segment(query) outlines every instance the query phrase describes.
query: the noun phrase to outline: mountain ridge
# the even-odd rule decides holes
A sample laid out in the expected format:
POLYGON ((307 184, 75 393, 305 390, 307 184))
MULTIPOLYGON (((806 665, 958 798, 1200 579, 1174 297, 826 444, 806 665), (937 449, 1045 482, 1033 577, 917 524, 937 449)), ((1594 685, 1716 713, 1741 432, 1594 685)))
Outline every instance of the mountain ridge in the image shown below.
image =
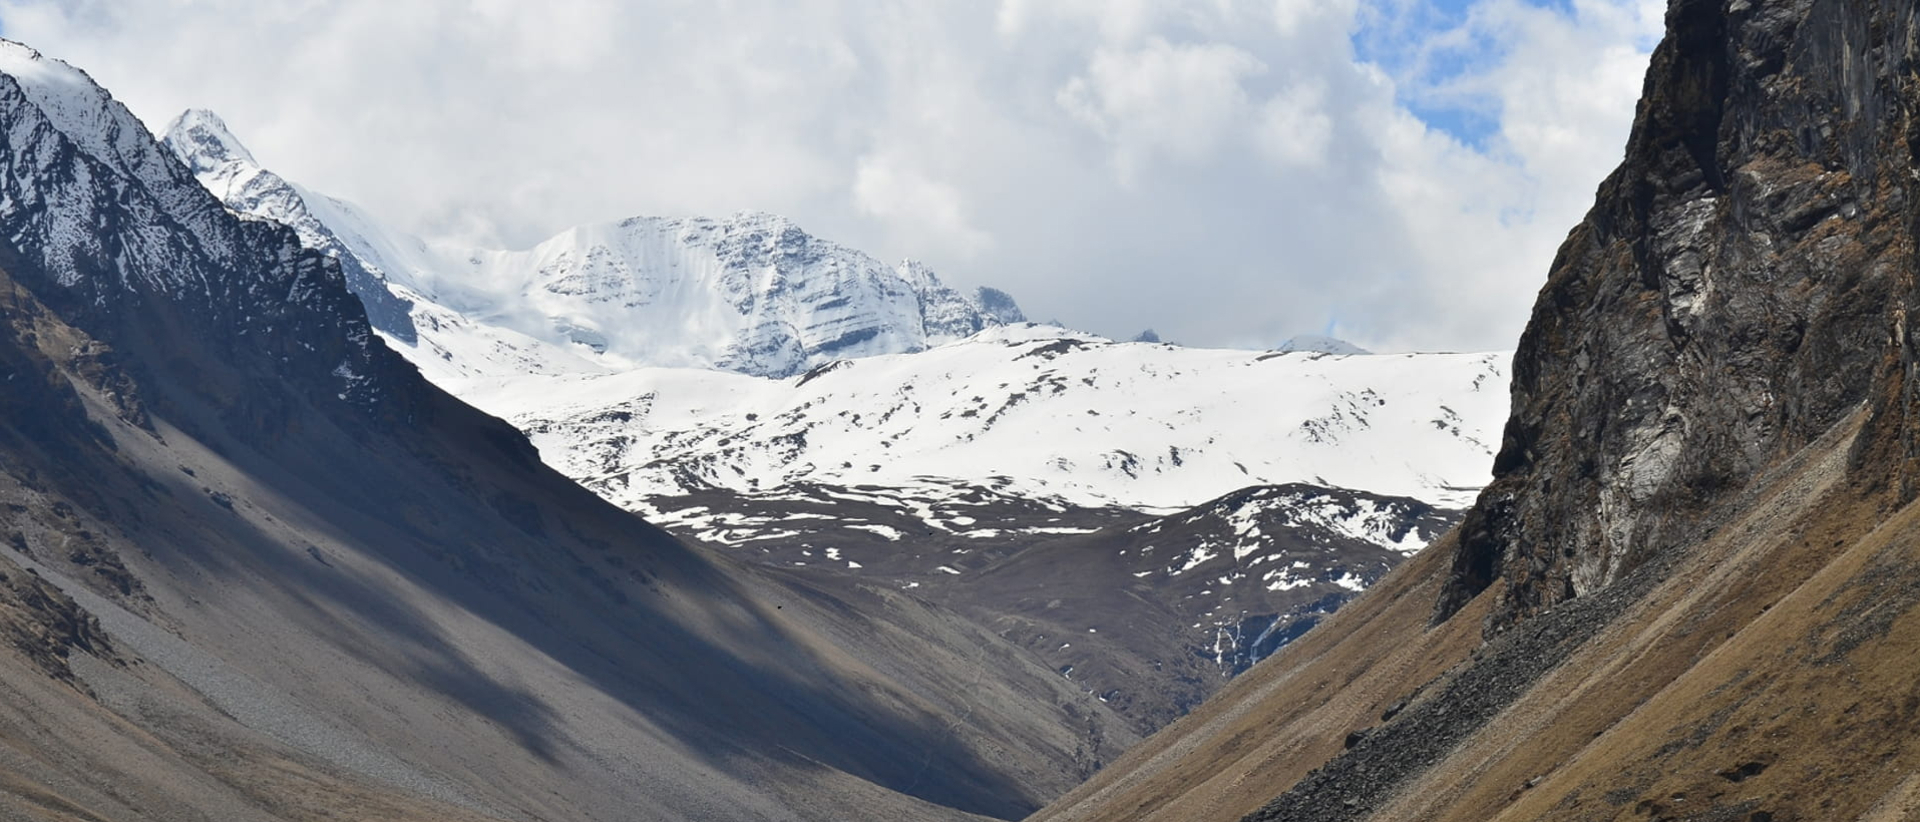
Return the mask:
POLYGON ((292 225, 311 246, 342 260, 354 290, 370 303, 380 329, 414 352, 409 357, 429 369, 436 357, 460 359, 488 374, 523 373, 530 364, 545 373, 624 369, 639 365, 706 367, 770 377, 789 377, 836 358, 915 351, 998 325, 1026 320, 1011 296, 986 286, 965 295, 947 286, 926 266, 912 259, 891 267, 861 252, 809 235, 790 219, 761 212, 741 212, 725 219, 641 217, 570 227, 524 251, 472 249, 429 243, 385 228, 356 206, 301 188, 260 167, 214 113, 191 109, 174 120, 164 141, 229 208, 292 225))

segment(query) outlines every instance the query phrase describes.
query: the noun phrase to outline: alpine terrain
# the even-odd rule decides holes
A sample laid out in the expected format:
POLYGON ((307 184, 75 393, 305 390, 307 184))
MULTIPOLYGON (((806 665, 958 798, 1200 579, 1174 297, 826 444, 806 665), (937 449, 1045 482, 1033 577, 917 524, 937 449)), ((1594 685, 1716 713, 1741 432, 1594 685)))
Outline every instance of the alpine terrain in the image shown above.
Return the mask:
POLYGON ((1673 0, 1623 161, 1559 251, 1514 359, 1511 411, 1489 484, 1459 526, 1319 626, 1033 818, 1037 820, 1904 820, 1920 818, 1920 608, 1920 353, 1908 313, 1920 304, 1920 202, 1913 195, 1920 155, 1920 10, 1893 0, 1673 0))
POLYGON ((1510 357, 1505 353, 1376 355, 1327 337, 1298 337, 1281 351, 1226 351, 1114 340, 1023 320, 1010 297, 988 288, 964 299, 915 262, 892 268, 767 215, 740 215, 726 221, 640 219, 567 231, 527 252, 438 248, 381 225, 354 205, 301 188, 262 168, 215 114, 190 110, 176 119, 164 141, 232 211, 291 225, 308 247, 337 258, 385 339, 441 387, 526 431, 547 463, 607 499, 684 537, 833 586, 880 586, 954 608, 1026 649, 1073 686, 1118 708, 1142 733, 1159 727, 1325 616, 1451 524, 1488 478, 1510 357), (1107 625, 1097 641, 1060 641, 1059 635, 1107 625), (760 327, 778 329, 779 345, 753 343, 760 327), (1017 567, 1021 586, 973 581, 1002 579, 1017 567))
MULTIPOLYGON (((683 542, 600 499, 544 465, 519 431, 447 395, 387 345, 368 318, 421 320, 420 301, 354 296, 413 272, 344 265, 283 224, 233 214, 128 112, 80 71, 14 43, 0 42, 0 396, 0 817, 34 819, 763 819, 1016 819, 1087 775, 1136 738, 1130 722, 1013 643, 936 604, 883 586, 832 586, 683 542)), ((861 332, 833 326, 768 349, 732 343, 712 354, 784 368, 861 332)), ((596 303, 559 301, 556 315, 584 325, 596 303)), ((544 314, 523 337, 548 344, 554 331, 544 314)), ((912 291, 860 296, 911 308, 912 291)), ((959 301, 954 322, 973 323, 972 302, 959 301)), ((719 245, 733 230, 716 224, 705 237, 719 245)))
POLYGON ((895 266, 806 233, 784 217, 746 212, 725 220, 641 218, 573 228, 524 251, 503 251, 435 245, 384 227, 355 205, 308 191, 261 167, 214 113, 191 109, 172 121, 163 139, 209 190, 236 211, 293 227, 305 245, 341 260, 350 288, 367 303, 375 326, 430 377, 606 372, 640 365, 715 368, 754 376, 786 377, 839 358, 914 351, 1025 318, 1011 297, 988 287, 963 296, 914 260, 895 266))

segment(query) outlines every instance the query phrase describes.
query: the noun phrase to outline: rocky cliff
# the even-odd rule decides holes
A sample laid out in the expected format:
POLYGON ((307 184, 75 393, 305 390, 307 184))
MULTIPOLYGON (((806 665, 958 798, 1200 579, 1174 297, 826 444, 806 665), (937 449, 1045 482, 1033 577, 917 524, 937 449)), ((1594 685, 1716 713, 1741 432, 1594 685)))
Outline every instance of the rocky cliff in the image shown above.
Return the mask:
POLYGON ((1914 303, 1915 183, 1915 9, 1909 2, 1676 0, 1668 15, 1668 36, 1654 56, 1624 163, 1601 185, 1595 207, 1571 233, 1553 264, 1515 358, 1512 411, 1491 483, 1467 518, 1438 616, 1446 617, 1498 578, 1505 581, 1494 627, 1601 589, 1663 550, 1697 538, 1704 518, 1763 468, 1811 441, 1871 397, 1881 415, 1905 415, 1897 402, 1912 355, 1905 314, 1914 303))

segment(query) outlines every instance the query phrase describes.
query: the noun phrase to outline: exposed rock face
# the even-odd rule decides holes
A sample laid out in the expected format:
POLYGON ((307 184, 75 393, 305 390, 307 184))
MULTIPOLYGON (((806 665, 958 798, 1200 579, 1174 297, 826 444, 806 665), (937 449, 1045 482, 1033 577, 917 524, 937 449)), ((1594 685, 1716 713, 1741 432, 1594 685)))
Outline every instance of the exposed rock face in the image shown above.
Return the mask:
MULTIPOLYGON (((387 275, 371 257, 353 253, 351 245, 338 234, 332 224, 351 224, 347 215, 357 215, 353 207, 304 190, 260 166, 215 113, 199 109, 186 111, 169 124, 162 144, 187 163, 194 174, 209 191, 236 212, 267 218, 295 230, 304 245, 338 259, 348 287, 365 307, 371 323, 379 331, 404 342, 413 342, 416 334, 410 314, 413 304, 388 288, 387 275), (309 203, 318 203, 319 215, 309 203)), ((355 238, 361 245, 371 241, 355 238)))
POLYGON ((1060 674, 1136 720, 1143 732, 1165 727, 1258 662, 1299 638, 1455 523, 1459 514, 1412 499, 1300 484, 1248 487, 1178 513, 1031 545, 1001 561, 981 562, 972 554, 947 558, 966 573, 925 582, 933 597, 971 614, 1048 662, 1060 674))
POLYGON ((1766 465, 1810 442, 1881 387, 1879 414, 1904 414, 1894 398, 1913 356, 1904 314, 1914 302, 1914 165, 1920 125, 1913 123, 1916 8, 1894 0, 1676 0, 1668 13, 1668 36, 1654 56, 1624 164, 1600 186, 1597 204, 1562 246, 1515 358, 1512 411, 1492 483, 1468 515, 1438 616, 1445 618, 1498 578, 1507 583, 1491 629, 1608 585, 1661 550, 1690 538, 1704 515, 1766 465))

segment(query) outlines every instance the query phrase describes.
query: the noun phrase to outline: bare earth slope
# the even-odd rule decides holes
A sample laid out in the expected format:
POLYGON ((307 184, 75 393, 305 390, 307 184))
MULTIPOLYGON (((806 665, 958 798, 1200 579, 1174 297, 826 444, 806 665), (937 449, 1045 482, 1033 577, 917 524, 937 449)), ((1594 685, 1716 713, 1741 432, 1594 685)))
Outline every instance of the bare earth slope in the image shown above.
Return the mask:
POLYGON ((1515 358, 1514 407, 1492 483, 1458 529, 1312 632, 1034 819, 1325 820, 1873 820, 1914 818, 1920 778, 1920 695, 1912 673, 1920 639, 1920 510, 1916 510, 1915 340, 1906 315, 1916 302, 1914 198, 1917 12, 1911 4, 1870 0, 1676 0, 1651 68, 1627 157, 1560 252, 1515 358))

